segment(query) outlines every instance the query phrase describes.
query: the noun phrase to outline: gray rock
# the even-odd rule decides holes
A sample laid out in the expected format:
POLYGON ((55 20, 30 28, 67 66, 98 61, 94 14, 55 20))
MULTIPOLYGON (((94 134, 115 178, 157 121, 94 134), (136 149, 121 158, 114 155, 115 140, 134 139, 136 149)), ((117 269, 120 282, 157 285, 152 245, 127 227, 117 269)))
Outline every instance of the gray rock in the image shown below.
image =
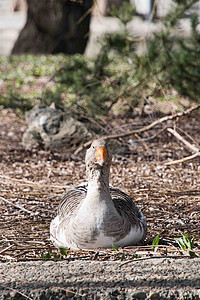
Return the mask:
MULTIPOLYGON (((39 146, 51 148, 60 147, 70 148, 74 146, 79 146, 83 142, 90 139, 97 134, 101 135, 98 128, 93 124, 89 122, 84 120, 76 113, 71 111, 67 111, 53 103, 52 105, 48 107, 44 105, 37 105, 31 110, 26 113, 26 120, 29 126, 23 136, 22 141, 23 146, 27 149, 35 148, 39 146)), ((109 141, 109 146, 114 154, 123 155, 128 151, 127 145, 118 141, 114 139, 109 141)))
POLYGON ((38 146, 57 147, 63 146, 67 148, 75 144, 76 145, 81 143, 84 138, 91 138, 94 133, 89 127, 86 123, 81 122, 76 114, 69 111, 65 111, 60 107, 58 107, 54 104, 49 107, 42 105, 38 105, 36 106, 26 114, 26 119, 28 124, 28 128, 23 136, 22 143, 26 149, 30 149, 38 146))

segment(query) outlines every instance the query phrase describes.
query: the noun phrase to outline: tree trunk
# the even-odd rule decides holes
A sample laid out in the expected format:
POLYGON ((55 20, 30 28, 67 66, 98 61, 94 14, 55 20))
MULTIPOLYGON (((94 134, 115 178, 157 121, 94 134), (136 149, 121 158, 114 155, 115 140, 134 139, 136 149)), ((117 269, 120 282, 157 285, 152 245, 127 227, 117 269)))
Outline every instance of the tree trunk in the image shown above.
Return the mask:
POLYGON ((67 54, 80 53, 84 52, 87 42, 89 33, 90 15, 93 0, 82 0, 84 1, 76 0, 27 0, 28 8, 27 21, 18 38, 12 50, 12 54, 20 54, 25 53, 40 54, 44 53, 49 54, 63 53, 67 54))

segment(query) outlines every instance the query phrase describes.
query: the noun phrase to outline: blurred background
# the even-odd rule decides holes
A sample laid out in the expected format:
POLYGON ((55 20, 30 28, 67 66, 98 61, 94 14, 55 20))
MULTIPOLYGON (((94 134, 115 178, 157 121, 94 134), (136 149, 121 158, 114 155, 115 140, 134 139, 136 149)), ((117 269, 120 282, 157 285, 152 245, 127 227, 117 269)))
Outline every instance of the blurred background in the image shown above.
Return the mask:
MULTIPOLYGON (((27 16, 27 4, 25 0, 0 0, 0 55, 8 55, 10 54, 15 42, 17 39, 21 30, 24 26, 26 22, 27 16)), ((116 7, 121 7, 123 0, 95 0, 95 6, 92 12, 92 17, 90 27, 91 35, 90 39, 90 43, 87 48, 86 52, 87 54, 96 53, 95 44, 96 38, 106 32, 112 32, 120 30, 119 25, 115 19, 109 16, 109 11, 113 5, 116 7)), ((146 26, 140 20, 141 18, 145 24, 145 19, 147 20, 151 18, 150 16, 154 5, 154 1, 150 0, 131 0, 131 2, 135 7, 137 14, 139 17, 132 27, 139 33, 146 28, 140 28, 146 26)), ((172 4, 172 0, 159 0, 156 6, 156 12, 153 14, 158 18, 163 18, 169 10, 172 4)))

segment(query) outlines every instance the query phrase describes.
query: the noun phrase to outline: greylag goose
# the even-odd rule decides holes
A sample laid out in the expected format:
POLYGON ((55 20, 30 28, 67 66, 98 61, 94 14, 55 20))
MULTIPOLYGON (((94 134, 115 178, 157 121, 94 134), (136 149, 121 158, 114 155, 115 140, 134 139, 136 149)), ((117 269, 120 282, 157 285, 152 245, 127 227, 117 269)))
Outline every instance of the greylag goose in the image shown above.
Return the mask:
POLYGON ((93 142, 91 146, 87 151, 85 160, 86 166, 86 171, 88 178, 88 182, 71 189, 65 194, 58 208, 57 216, 51 221, 50 228, 50 236, 53 243, 56 247, 75 249, 108 248, 113 246, 122 246, 135 245, 144 240, 146 236, 146 221, 142 213, 127 194, 109 185, 109 177, 111 161, 111 153, 107 146, 107 142, 101 138, 93 142))

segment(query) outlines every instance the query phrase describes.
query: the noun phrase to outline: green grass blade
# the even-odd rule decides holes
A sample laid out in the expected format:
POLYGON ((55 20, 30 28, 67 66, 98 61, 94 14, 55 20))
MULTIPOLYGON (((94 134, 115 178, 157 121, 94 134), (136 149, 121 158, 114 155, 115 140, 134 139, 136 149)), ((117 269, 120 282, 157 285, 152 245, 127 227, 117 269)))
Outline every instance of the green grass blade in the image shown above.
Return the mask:
POLYGON ((122 261, 125 259, 125 255, 123 251, 121 258, 121 262, 122 261))
POLYGON ((183 241, 186 246, 186 248, 191 249, 191 241, 187 234, 183 233, 181 233, 183 237, 183 241))
POLYGON ((186 246, 182 238, 175 238, 176 243, 177 242, 181 249, 185 251, 186 250, 186 246))
POLYGON ((158 246, 160 237, 159 233, 154 239, 152 243, 152 247, 153 245, 152 250, 155 251, 157 250, 157 248, 156 246, 158 246))
POLYGON ((66 256, 67 256, 67 250, 64 248, 59 248, 61 255, 66 256))
POLYGON ((114 251, 119 251, 118 248, 113 245, 115 244, 112 244, 112 247, 114 251))

